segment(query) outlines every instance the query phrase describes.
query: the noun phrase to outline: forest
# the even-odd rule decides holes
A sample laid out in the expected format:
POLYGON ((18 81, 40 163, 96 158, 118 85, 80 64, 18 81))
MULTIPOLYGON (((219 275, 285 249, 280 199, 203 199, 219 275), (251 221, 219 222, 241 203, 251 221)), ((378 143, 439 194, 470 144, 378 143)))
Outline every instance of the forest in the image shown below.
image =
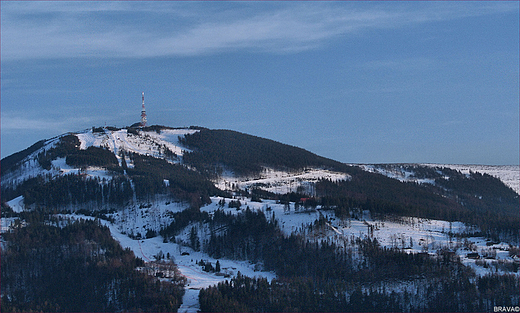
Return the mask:
MULTIPOLYGON (((210 241, 202 243, 202 249, 215 258, 223 257, 250 260, 263 264, 265 270, 274 270, 279 278, 270 282, 263 279, 253 279, 239 275, 230 282, 225 282, 201 291, 200 296, 201 311, 206 312, 224 311, 235 312, 289 312, 293 311, 316 312, 338 312, 412 311, 434 312, 489 311, 498 303, 509 305, 518 305, 518 281, 515 275, 488 275, 480 277, 447 252, 440 251, 437 257, 419 254, 408 254, 400 250, 381 247, 376 239, 367 238, 348 243, 345 248, 340 248, 330 241, 312 242, 301 235, 283 236, 274 220, 267 220, 262 212, 253 212, 247 209, 237 216, 216 212, 209 228, 225 230, 212 233, 210 241), (405 290, 396 290, 391 287, 400 284, 414 286, 405 290), (361 259, 355 255, 356 251, 361 253, 361 259)), ((318 220, 313 227, 321 227, 318 220)))
POLYGON ((211 177, 218 175, 223 170, 222 166, 227 167, 239 175, 256 175, 262 170, 262 166, 268 166, 283 170, 296 170, 314 166, 322 166, 341 171, 356 170, 349 166, 317 155, 300 148, 284 144, 271 140, 228 130, 217 130, 201 129, 201 131, 179 138, 180 143, 194 151, 184 155, 184 161, 202 171, 211 177))
POLYGON ((145 265, 141 259, 136 258, 130 250, 121 248, 118 242, 113 239, 108 228, 100 224, 98 220, 73 220, 49 215, 40 211, 22 213, 17 223, 10 232, 2 234, 6 244, 2 248, 1 269, 2 295, 1 312, 96 312, 115 311, 148 312, 175 312, 183 300, 185 278, 177 274, 172 281, 163 282, 136 269, 145 265))
POLYGON ((13 189, 8 187, 2 187, 2 195, 13 198, 22 195, 24 198, 25 205, 50 211, 57 210, 66 210, 84 208, 89 208, 92 210, 97 210, 111 206, 119 207, 127 203, 133 199, 134 192, 131 185, 131 181, 125 177, 121 176, 112 178, 111 180, 101 179, 97 177, 90 178, 74 174, 68 174, 51 179, 50 177, 38 176, 27 180, 13 189))
POLYGON ((130 154, 134 164, 134 169, 127 168, 126 170, 129 176, 135 184, 135 191, 138 199, 148 201, 156 194, 170 194, 178 199, 189 201, 192 206, 197 208, 210 202, 209 196, 225 195, 228 194, 216 188, 213 183, 197 172, 189 169, 182 165, 168 163, 166 160, 137 154, 130 154), (168 186, 165 185, 164 180, 168 180, 168 186))

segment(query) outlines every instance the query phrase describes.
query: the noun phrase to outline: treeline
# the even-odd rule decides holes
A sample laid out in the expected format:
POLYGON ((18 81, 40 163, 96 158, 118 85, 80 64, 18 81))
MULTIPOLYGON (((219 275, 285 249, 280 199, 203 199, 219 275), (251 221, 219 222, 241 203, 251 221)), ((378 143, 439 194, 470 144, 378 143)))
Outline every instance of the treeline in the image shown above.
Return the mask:
POLYGON ((72 166, 77 167, 96 166, 108 168, 112 167, 119 167, 118 162, 116 157, 113 152, 107 149, 93 146, 89 146, 86 150, 78 150, 73 153, 66 155, 66 164, 72 166))
MULTIPOLYGON (((443 197, 440 195, 432 192, 425 187, 417 184, 401 182, 395 179, 378 174, 362 171, 353 176, 348 180, 337 182, 332 182, 329 180, 320 180, 316 186, 316 194, 324 198, 326 205, 333 205, 337 206, 352 205, 357 206, 364 205, 363 209, 367 209, 379 213, 397 214, 407 216, 413 216, 419 213, 432 215, 442 211, 448 212, 458 208, 456 201, 443 197)), ((442 216, 449 220, 450 216, 442 216)))
POLYGON ((40 176, 26 180, 14 189, 7 187, 2 188, 2 194, 13 198, 19 195, 23 195, 25 205, 39 208, 58 209, 66 207, 87 205, 92 204, 96 209, 109 205, 121 206, 132 200, 133 196, 133 191, 131 183, 128 179, 122 176, 113 178, 109 180, 102 180, 97 177, 84 177, 80 175, 73 174, 69 174, 53 178, 40 176))
MULTIPOLYGON (((518 306, 518 280, 515 275, 488 275, 476 278, 476 283, 472 283, 466 278, 461 279, 457 277, 440 281, 436 280, 422 281, 420 286, 413 288, 395 288, 395 282, 388 281, 388 291, 383 285, 379 287, 345 287, 338 285, 330 284, 323 288, 319 288, 311 279, 301 278, 285 278, 275 279, 270 282, 263 278, 252 278, 239 275, 230 281, 226 281, 202 290, 199 295, 199 300, 201 312, 489 312, 494 310, 498 304, 503 307, 513 307, 518 306)), ((414 282, 404 282, 404 285, 414 285, 414 282)))
POLYGON ((2 234, 6 243, 2 250, 1 267, 2 291, 1 312, 25 312, 34 311, 57 312, 81 312, 132 311, 165 312, 176 311, 182 302, 184 278, 176 276, 173 282, 162 282, 137 270, 137 266, 143 266, 143 261, 136 258, 130 250, 121 248, 118 242, 113 239, 108 228, 100 225, 98 221, 79 220, 73 221, 47 216, 39 212, 21 214, 23 219, 17 221, 12 231, 2 234))
POLYGON ((344 164, 318 156, 303 149, 274 141, 229 130, 217 130, 201 129, 201 131, 178 138, 181 143, 194 151, 184 154, 184 161, 209 175, 220 175, 223 166, 229 167, 239 175, 253 175, 258 173, 262 170, 262 166, 267 166, 284 170, 296 170, 314 166, 322 166, 332 168, 341 171, 348 171, 350 167, 344 164))
POLYGON ((251 278, 241 275, 239 271, 238 275, 229 281, 222 282, 217 285, 201 290, 199 296, 200 308, 201 312, 340 312, 345 311, 347 304, 344 297, 336 297, 334 293, 344 291, 335 289, 331 286, 327 292, 319 293, 313 281, 310 279, 301 278, 273 280, 270 282, 264 278, 251 278))
POLYGON ((435 179, 436 185, 442 186, 445 190, 446 194, 451 197, 457 197, 459 202, 464 206, 477 211, 494 211, 518 216, 519 195, 512 189, 508 187, 500 180, 490 175, 476 172, 471 172, 467 177, 466 175, 454 170, 443 168, 442 171, 448 175, 449 179, 442 177, 435 179))
MULTIPOLYGON (((236 216, 216 211, 214 217, 221 221, 209 226, 211 233, 210 239, 202 244, 203 250, 216 259, 222 257, 249 260, 263 265, 263 269, 275 271, 280 279, 269 283, 264 280, 239 277, 230 283, 223 283, 200 292, 201 310, 206 312, 225 311, 310 311, 314 312, 357 311, 489 311, 494 303, 508 303, 504 305, 518 305, 518 281, 514 279, 514 275, 477 277, 474 272, 447 251, 439 251, 438 256, 432 257, 426 254, 409 254, 398 249, 382 248, 376 239, 367 238, 344 242, 345 246, 339 247, 332 241, 313 242, 300 235, 283 236, 274 220, 268 220, 262 212, 254 212, 247 209, 236 216), (414 286, 403 291, 395 286, 414 286)), ((325 226, 321 218, 312 226, 317 228, 325 226)))

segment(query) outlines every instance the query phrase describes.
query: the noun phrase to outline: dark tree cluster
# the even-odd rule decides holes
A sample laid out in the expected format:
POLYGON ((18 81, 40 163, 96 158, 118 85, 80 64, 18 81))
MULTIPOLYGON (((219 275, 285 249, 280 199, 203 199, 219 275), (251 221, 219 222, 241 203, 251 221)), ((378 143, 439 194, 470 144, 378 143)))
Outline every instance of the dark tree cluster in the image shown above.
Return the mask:
POLYGON ((121 248, 118 242, 113 239, 108 228, 100 225, 97 221, 78 220, 74 222, 56 218, 50 218, 38 212, 24 214, 24 222, 19 222, 13 230, 3 236, 7 243, 6 247, 2 249, 2 257, 1 261, 2 297, 1 306, 2 312, 31 311, 60 312, 79 312, 132 311, 165 312, 176 311, 180 304, 184 292, 182 286, 183 278, 178 277, 174 278, 179 283, 162 282, 135 269, 143 265, 143 261, 136 258, 130 250, 121 248))
POLYGON ((103 148, 93 146, 89 146, 86 150, 78 150, 74 153, 68 154, 66 157, 66 164, 71 166, 78 167, 95 166, 108 168, 111 167, 118 167, 118 163, 117 159, 114 154, 110 150, 103 148))
POLYGON ((250 278, 239 274, 230 281, 222 282, 217 285, 201 290, 199 298, 201 312, 326 312, 339 312, 344 311, 347 306, 344 298, 334 296, 335 292, 341 292, 341 289, 335 289, 332 285, 325 293, 319 293, 312 279, 298 278, 288 278, 269 281, 264 278, 250 278))
MULTIPOLYGON (((33 205, 37 207, 56 208, 70 207, 74 205, 79 206, 90 203, 99 208, 108 205, 115 205, 120 206, 132 200, 133 192, 130 181, 124 177, 116 177, 110 180, 101 180, 97 177, 93 178, 84 177, 80 175, 72 174, 57 177, 52 180, 47 180, 43 177, 39 176, 28 180, 21 184, 17 189, 24 197, 25 205, 29 206, 33 205)), ((11 194, 16 194, 16 191, 12 191, 11 194)))
POLYGON ((56 159, 60 157, 65 157, 70 154, 73 154, 80 150, 80 142, 76 135, 71 134, 67 134, 67 135, 60 137, 58 143, 54 147, 42 152, 38 154, 38 161, 41 167, 45 169, 50 170, 52 165, 51 161, 56 159))
POLYGON ((209 222, 211 219, 207 212, 201 212, 199 208, 192 208, 174 213, 170 216, 173 218, 173 222, 169 225, 161 230, 160 233, 164 238, 171 238, 177 235, 182 230, 186 227, 191 223, 195 222, 209 222))
POLYGON ((201 129, 201 131, 179 138, 180 143, 195 151, 184 154, 185 162, 194 166, 199 170, 213 175, 218 174, 222 166, 228 167, 240 175, 253 175, 259 173, 263 165, 286 170, 297 170, 312 166, 321 166, 328 167, 343 171, 347 171, 350 167, 344 164, 318 156, 303 149, 262 138, 228 130, 217 130, 201 129))
POLYGON ((135 192, 138 199, 147 200, 156 194, 165 193, 170 193, 179 199, 189 201, 193 207, 199 207, 210 202, 209 197, 215 195, 223 195, 223 192, 218 189, 208 180, 200 174, 181 165, 177 164, 172 164, 163 159, 137 154, 132 154, 131 157, 134 163, 134 169, 127 169, 127 172, 134 182, 135 186, 135 192), (165 184, 164 180, 168 180, 168 186, 165 184))
POLYGON ((338 284, 330 284, 323 288, 316 285, 311 279, 301 278, 282 278, 269 281, 264 278, 252 278, 239 275, 230 282, 226 281, 200 291, 199 301, 202 312, 488 312, 493 311, 497 304, 504 307, 514 307, 518 305, 518 295, 518 282, 515 275, 487 275, 476 279, 477 283, 473 284, 466 278, 459 278, 423 281, 420 286, 402 291, 398 290, 385 291, 382 287, 378 288, 357 286, 351 287, 344 287, 338 284))

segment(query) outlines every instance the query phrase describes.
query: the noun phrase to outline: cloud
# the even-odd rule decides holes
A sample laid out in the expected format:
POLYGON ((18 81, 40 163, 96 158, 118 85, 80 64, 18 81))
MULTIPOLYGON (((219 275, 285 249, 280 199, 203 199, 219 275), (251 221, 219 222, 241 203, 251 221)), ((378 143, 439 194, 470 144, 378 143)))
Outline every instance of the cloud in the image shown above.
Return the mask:
POLYGON ((39 131, 59 133, 60 132, 70 131, 70 129, 75 129, 79 125, 90 124, 96 121, 95 119, 85 116, 72 117, 56 119, 41 118, 17 115, 2 112, 1 129, 2 133, 21 132, 19 131, 28 132, 39 132, 39 131))
POLYGON ((362 3, 208 3, 144 2, 37 2, 2 2, 2 60, 81 57, 111 57, 138 58, 164 56, 191 56, 241 50, 260 52, 291 53, 318 48, 339 37, 379 28, 393 28, 459 18, 518 11, 518 3, 426 3, 384 4, 362 3))
POLYGON ((414 58, 390 59, 369 61, 358 65, 360 67, 372 70, 380 70, 403 71, 423 71, 427 70, 436 69, 443 65, 441 61, 432 58, 418 57, 412 57, 414 58))

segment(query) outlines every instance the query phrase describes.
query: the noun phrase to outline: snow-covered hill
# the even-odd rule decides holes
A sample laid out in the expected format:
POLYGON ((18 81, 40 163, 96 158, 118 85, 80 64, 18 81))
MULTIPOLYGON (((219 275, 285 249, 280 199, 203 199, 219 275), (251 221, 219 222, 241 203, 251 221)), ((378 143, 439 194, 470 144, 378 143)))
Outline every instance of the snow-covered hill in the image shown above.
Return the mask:
MULTIPOLYGON (((72 133, 68 133, 45 141, 42 147, 25 157, 2 175, 2 183, 3 187, 15 188, 29 179, 41 176, 47 180, 70 174, 80 175, 86 178, 97 178, 101 181, 111 179, 119 174, 101 166, 72 166, 67 164, 65 155, 50 160, 50 168, 44 168, 41 163, 41 157, 59 145, 62 137, 71 135, 78 138, 79 142, 77 148, 84 151, 91 147, 104 148, 113 153, 120 167, 124 163, 130 169, 134 168, 134 163, 131 157, 133 153, 140 155, 163 159, 172 164, 183 164, 183 155, 191 150, 179 142, 179 138, 198 132, 198 129, 190 128, 172 128, 163 127, 153 130, 145 130, 126 128, 121 129, 109 128, 94 128, 72 133)), ((314 184, 321 179, 328 179, 332 181, 338 181, 351 179, 348 174, 319 167, 309 167, 302 170, 293 170, 283 171, 266 166, 260 174, 253 176, 246 176, 236 175, 233 171, 227 170, 212 181, 216 187, 222 190, 231 190, 235 189, 246 190, 257 188, 276 193, 298 192, 313 193, 314 184)), ((18 210, 23 207, 23 199, 18 198, 11 204, 18 210)))
MULTIPOLYGON (((464 223, 395 215, 392 219, 387 216, 384 221, 357 207, 349 207, 349 215, 336 216, 333 207, 312 206, 308 208, 294 202, 283 203, 278 196, 252 201, 249 191, 257 189, 276 195, 299 193, 295 196, 302 201, 316 196, 316 187, 321 180, 339 184, 349 184, 355 180, 379 178, 384 191, 386 180, 395 185, 404 185, 384 177, 365 172, 377 173, 400 181, 434 185, 438 177, 451 179, 441 168, 453 169, 469 177, 471 172, 485 173, 498 178, 519 194, 520 170, 518 166, 452 165, 442 164, 408 164, 348 165, 356 170, 334 170, 326 166, 309 166, 299 169, 263 164, 261 172, 248 175, 238 175, 226 167, 211 178, 220 196, 211 195, 199 210, 212 216, 218 209, 236 216, 248 209, 263 212, 267 219, 276 220, 284 236, 297 234, 317 243, 334 242, 339 249, 349 249, 361 259, 356 242, 367 238, 376 239, 382 247, 438 257, 440 251, 448 251, 480 275, 491 273, 512 273, 518 276, 518 261, 510 242, 493 242, 489 239, 474 235, 479 232, 478 227, 464 223), (230 204, 238 199, 241 204, 239 208, 230 204)), ((199 129, 163 127, 149 130, 135 129, 95 128, 56 137, 44 142, 42 146, 13 163, 2 176, 2 188, 8 187, 14 189, 30 179, 39 176, 48 181, 70 174, 87 179, 96 178, 102 185, 116 177, 131 180, 135 191, 135 181, 147 175, 146 171, 129 174, 138 164, 134 155, 147 156, 149 164, 158 159, 168 166, 174 165, 192 173, 198 170, 184 162, 192 150, 183 144, 183 137, 197 133, 199 129), (74 166, 67 162, 67 155, 59 155, 48 160, 50 166, 45 166, 42 156, 58 147, 62 138, 73 135, 78 143, 75 151, 86 151, 91 147, 102 148, 111 152, 117 161, 118 171, 104 166, 74 166)), ((190 230, 195 229, 202 245, 207 244, 211 235, 210 229, 202 221, 192 221, 172 240, 160 237, 159 232, 175 221, 175 214, 190 208, 189 197, 174 200, 170 194, 152 194, 148 197, 139 199, 135 196, 121 206, 104 205, 102 217, 116 239, 125 247, 131 248, 135 255, 148 262, 153 262, 167 254, 188 280, 184 304, 179 311, 196 312, 198 308, 197 291, 234 276, 239 272, 248 276, 275 278, 275 273, 263 271, 262 264, 219 258, 222 270, 221 274, 204 272, 197 262, 201 260, 215 264, 217 260, 202 251, 196 251, 190 247, 190 230)), ((24 197, 18 195, 6 203, 16 212, 26 210, 24 197)), ((15 218, 2 218, 2 232, 8 231, 15 218)), ((167 187, 175 182, 160 178, 159 183, 167 187)), ((183 192, 190 193, 192 186, 186 183, 183 192)), ((161 175, 164 168, 159 167, 151 169, 161 175)), ((201 199, 201 194, 192 193, 190 198, 201 199)), ((74 218, 94 218, 72 213, 74 218)), ((503 189, 514 194, 497 181, 493 181, 503 189)), ((371 181, 359 187, 370 188, 371 181)))

